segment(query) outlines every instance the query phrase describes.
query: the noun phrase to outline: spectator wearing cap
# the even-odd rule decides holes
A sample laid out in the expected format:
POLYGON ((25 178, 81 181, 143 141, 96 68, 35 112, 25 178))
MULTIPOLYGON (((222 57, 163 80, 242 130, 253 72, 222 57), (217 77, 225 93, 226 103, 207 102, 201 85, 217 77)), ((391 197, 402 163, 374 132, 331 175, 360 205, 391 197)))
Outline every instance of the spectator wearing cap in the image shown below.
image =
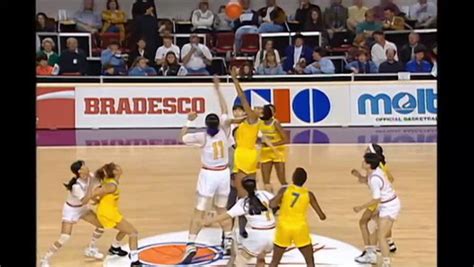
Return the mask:
POLYGON ((395 54, 396 56, 397 51, 391 48, 390 48, 386 50, 386 52, 387 60, 384 62, 380 64, 378 72, 381 73, 394 73, 403 72, 405 68, 403 64, 395 59, 395 54))
POLYGON ((76 30, 84 32, 97 33, 101 29, 102 25, 102 19, 100 15, 94 12, 94 0, 83 0, 83 9, 75 13, 73 18, 76 24, 76 30))
POLYGON ((166 54, 170 51, 174 52, 174 53, 179 60, 180 54, 180 48, 177 46, 173 44, 173 39, 171 35, 166 35, 164 36, 163 37, 163 45, 159 47, 156 51, 155 56, 155 62, 158 66, 162 64, 165 60, 165 58, 166 54))
POLYGON ((386 7, 384 10, 384 14, 385 20, 384 18, 383 24, 384 30, 396 30, 394 31, 400 30, 404 30, 406 26, 411 28, 410 26, 405 24, 405 21, 403 17, 399 16, 395 16, 394 10, 390 7, 386 7))
POLYGON ((137 57, 134 61, 131 68, 128 73, 129 76, 156 76, 157 74, 156 70, 152 67, 148 66, 148 64, 149 60, 147 58, 143 57, 137 57))
POLYGON ((154 57, 155 59, 154 53, 153 53, 148 49, 146 41, 142 38, 140 38, 137 43, 136 48, 130 52, 129 59, 128 63, 129 62, 135 62, 136 58, 141 57, 148 59, 148 63, 152 63, 150 64, 154 65, 154 57))
MULTIPOLYGON (((386 50, 390 48, 397 50, 397 48, 395 44, 386 40, 385 37, 384 33, 380 31, 377 31, 373 33, 373 38, 375 39, 376 43, 372 46, 371 51, 371 57, 373 61, 377 67, 383 62, 387 60, 386 54, 386 50)), ((394 60, 398 60, 398 56, 396 55, 394 60)))
POLYGON ((102 32, 118 32, 120 35, 119 41, 122 42, 125 40, 125 26, 124 26, 127 21, 125 13, 122 9, 121 11, 119 4, 117 0, 107 0, 106 9, 102 13, 102 19, 104 22, 102 29, 102 32))
POLYGON ((43 76, 48 76, 53 75, 53 67, 49 65, 48 64, 48 59, 46 55, 42 54, 42 55, 37 56, 37 60, 36 75, 43 76))
POLYGON ((310 64, 313 60, 312 57, 313 49, 305 45, 304 44, 304 40, 302 34, 297 34, 295 37, 294 45, 291 45, 285 49, 285 55, 286 59, 283 65, 283 70, 288 73, 294 73, 294 69, 301 60, 304 60, 306 64, 310 64))
POLYGON ((313 52, 312 56, 314 61, 310 64, 305 67, 304 72, 306 74, 334 74, 335 72, 335 67, 332 61, 327 57, 326 56, 326 51, 325 49, 320 47, 316 47, 313 52))
POLYGON ((394 12, 394 13, 397 17, 400 13, 400 10, 398 6, 392 2, 394 1, 392 0, 380 0, 380 4, 376 6, 375 6, 371 9, 373 10, 375 15, 375 19, 379 21, 384 21, 385 17, 384 10, 387 8, 391 8, 394 12))
POLYGON ((193 26, 192 31, 192 32, 199 33, 207 33, 212 31, 212 27, 214 22, 214 16, 213 12, 209 9, 209 4, 207 0, 200 0, 199 3, 199 8, 193 11, 191 17, 191 21, 193 26))
POLYGON ((176 56, 173 51, 169 51, 165 56, 165 60, 162 65, 158 73, 158 75, 165 76, 186 76, 187 72, 186 68, 179 64, 176 56))
POLYGON ((346 24, 348 17, 348 9, 342 5, 342 0, 331 0, 330 6, 325 9, 323 17, 325 21, 325 25, 328 31, 330 37, 331 39, 335 32, 340 32, 346 29, 346 24))
POLYGON ((322 18, 322 14, 321 9, 318 5, 312 4, 310 0, 299 0, 300 4, 299 7, 296 11, 295 16, 295 20, 298 21, 299 25, 302 27, 307 20, 310 15, 311 10, 317 10, 319 17, 322 18))
POLYGON ((46 37, 48 38, 43 39, 42 44, 41 43, 42 50, 37 53, 37 56, 43 55, 47 55, 48 65, 53 66, 59 62, 59 58, 58 54, 54 51, 53 50, 55 46, 55 43, 52 38, 46 37))
POLYGON ((400 59, 400 60, 404 66, 409 61, 415 58, 415 49, 420 45, 422 45, 418 42, 420 41, 420 37, 418 33, 412 32, 408 35, 408 43, 402 46, 399 53, 400 59))
POLYGON ((56 30, 54 24, 49 21, 51 20, 45 13, 41 12, 36 15, 36 32, 55 32, 56 30))
POLYGON ((190 43, 184 45, 181 50, 182 60, 183 64, 187 71, 189 75, 209 75, 209 71, 205 68, 211 64, 212 60, 212 55, 209 49, 206 45, 200 43, 199 38, 196 34, 192 34, 190 38, 190 43))
POLYGON ((429 62, 424 59, 425 58, 425 54, 426 48, 422 44, 415 49, 415 59, 414 59, 410 61, 406 64, 406 71, 413 73, 430 73, 432 69, 432 65, 429 62))
POLYGON ((368 7, 364 6, 363 0, 353 0, 353 6, 348 7, 348 12, 347 27, 350 31, 355 32, 356 30, 356 26, 360 23, 364 22, 365 20, 365 14, 369 9, 368 7))
POLYGON ((58 64, 60 69, 59 74, 66 74, 85 75, 87 70, 87 66, 86 55, 83 50, 78 48, 78 42, 76 38, 69 37, 66 42, 67 49, 62 52, 59 58, 59 62, 58 64))
POLYGON ((365 20, 357 25, 356 28, 356 34, 363 34, 367 37, 372 36, 373 32, 377 31, 381 31, 383 28, 383 24, 380 22, 375 20, 374 14, 373 10, 369 9, 365 14, 365 20))
POLYGON ((370 61, 368 56, 369 56, 368 52, 365 50, 360 50, 357 57, 357 60, 349 63, 345 66, 345 69, 352 71, 352 72, 357 74, 370 73, 377 73, 378 69, 374 62, 370 61))
POLYGON ((417 0, 419 2, 410 7, 409 12, 409 18, 416 20, 415 28, 425 28, 436 27, 437 9, 436 4, 432 2, 428 2, 428 0, 417 0))
POLYGON ((238 19, 233 22, 233 27, 235 31, 235 48, 236 52, 240 52, 240 48, 242 43, 242 36, 245 34, 253 34, 258 33, 259 18, 258 13, 250 8, 250 0, 242 0, 240 1, 243 10, 241 14, 238 19))
POLYGON ((262 8, 257 11, 261 20, 260 26, 258 30, 259 33, 280 32, 285 31, 284 25, 286 21, 287 17, 283 9, 276 4, 276 0, 266 0, 266 6, 262 8))
POLYGON ((276 61, 276 57, 274 52, 272 51, 268 51, 265 55, 264 61, 257 68, 256 73, 259 75, 282 75, 286 74, 281 65, 276 61))
POLYGON ((214 29, 219 32, 225 32, 232 31, 231 20, 229 20, 225 12, 226 7, 225 5, 221 5, 219 8, 219 12, 218 13, 215 17, 214 25, 214 29))
POLYGON ((122 54, 121 53, 119 43, 116 41, 112 41, 109 45, 107 49, 103 50, 101 54, 101 61, 104 75, 124 75, 127 73, 126 68, 126 64, 122 54))
POLYGON ((134 20, 141 16, 145 15, 148 11, 147 10, 151 7, 153 7, 152 11, 151 9, 151 13, 156 19, 157 15, 156 10, 156 6, 154 2, 154 0, 136 0, 134 4, 132 6, 132 19, 134 20))

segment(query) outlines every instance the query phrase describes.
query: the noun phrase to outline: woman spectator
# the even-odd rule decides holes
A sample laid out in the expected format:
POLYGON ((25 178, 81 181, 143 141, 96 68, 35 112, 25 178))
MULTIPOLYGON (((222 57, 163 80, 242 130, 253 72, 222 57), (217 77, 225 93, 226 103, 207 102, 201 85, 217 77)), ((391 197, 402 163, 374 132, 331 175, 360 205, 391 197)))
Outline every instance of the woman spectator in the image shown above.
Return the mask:
POLYGON ((277 63, 275 53, 272 51, 267 51, 263 62, 257 69, 256 73, 259 75, 282 75, 286 74, 283 69, 281 65, 282 64, 277 63))
POLYGON ((253 67, 251 62, 246 62, 240 67, 239 71, 239 75, 241 80, 248 80, 252 79, 253 73, 253 67))
POLYGON ((368 59, 368 54, 367 50, 360 50, 358 54, 357 59, 356 61, 353 61, 347 64, 345 68, 357 74, 366 73, 375 73, 379 72, 377 66, 373 62, 368 59))
POLYGON ((166 54, 166 59, 159 71, 157 75, 164 76, 186 76, 187 72, 186 68, 179 64, 176 56, 174 52, 170 51, 166 54))
POLYGON ((214 16, 213 12, 209 9, 209 3, 205 0, 201 0, 199 3, 199 8, 195 10, 192 12, 191 21, 193 26, 192 31, 192 32, 199 33, 208 33, 212 31, 212 27, 214 22, 214 16))
POLYGON ((329 37, 329 35, 325 27, 321 15, 320 17, 320 12, 316 9, 314 8, 310 10, 310 11, 306 21, 303 26, 303 31, 313 31, 320 32, 322 40, 321 41, 321 45, 322 47, 326 47, 328 43, 329 37))
POLYGON ((45 13, 44 13, 41 12, 36 15, 36 32, 55 32, 56 30, 54 25, 50 23, 50 20, 45 13))
POLYGON ((360 50, 369 50, 369 48, 367 45, 367 39, 364 34, 357 34, 353 41, 352 46, 348 51, 346 57, 347 62, 351 62, 357 60, 357 57, 360 50))
POLYGON ((48 64, 48 59, 46 55, 42 54, 37 57, 37 61, 36 74, 40 76, 48 76, 53 75, 53 67, 49 65, 48 64))
POLYGON ((118 32, 120 35, 120 40, 121 44, 125 39, 125 29, 126 17, 125 12, 121 10, 117 0, 108 0, 106 5, 106 9, 102 13, 102 17, 103 23, 102 32, 118 32))
POLYGON ((152 67, 148 66, 148 64, 149 60, 147 58, 143 57, 139 56, 141 57, 137 57, 132 65, 131 69, 129 71, 128 75, 131 76, 156 76, 157 74, 156 70, 152 67))
POLYGON ((259 50, 256 55, 255 60, 255 65, 254 63, 255 69, 256 69, 260 66, 264 59, 268 51, 272 51, 274 52, 277 64, 280 64, 281 62, 279 53, 277 49, 274 49, 272 40, 266 40, 264 48, 264 50, 259 50))
POLYGON ((147 46, 146 42, 144 38, 140 38, 137 43, 137 45, 135 49, 130 52, 129 58, 129 62, 134 63, 136 58, 141 57, 143 57, 149 60, 149 62, 153 62, 154 57, 152 52, 147 48, 147 46))
POLYGON ((43 39, 42 44, 42 50, 37 53, 37 56, 43 55, 47 55, 48 65, 53 66, 59 62, 59 57, 57 53, 53 51, 55 44, 53 40, 54 39, 48 38, 43 39))
POLYGON ((232 27, 231 25, 232 21, 228 19, 228 18, 225 12, 225 5, 221 5, 219 8, 219 12, 218 13, 216 17, 215 15, 214 28, 215 30, 219 32, 225 32, 232 31, 232 27))

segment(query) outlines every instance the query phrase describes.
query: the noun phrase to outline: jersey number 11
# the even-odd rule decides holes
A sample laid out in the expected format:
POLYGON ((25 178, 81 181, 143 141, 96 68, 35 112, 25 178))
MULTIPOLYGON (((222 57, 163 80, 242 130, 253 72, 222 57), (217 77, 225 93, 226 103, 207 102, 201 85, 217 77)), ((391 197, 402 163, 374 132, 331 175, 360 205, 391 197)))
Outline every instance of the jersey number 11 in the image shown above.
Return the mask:
POLYGON ((224 156, 224 145, 223 141, 216 141, 218 142, 213 142, 212 146, 213 146, 214 161, 215 160, 225 157, 224 156))

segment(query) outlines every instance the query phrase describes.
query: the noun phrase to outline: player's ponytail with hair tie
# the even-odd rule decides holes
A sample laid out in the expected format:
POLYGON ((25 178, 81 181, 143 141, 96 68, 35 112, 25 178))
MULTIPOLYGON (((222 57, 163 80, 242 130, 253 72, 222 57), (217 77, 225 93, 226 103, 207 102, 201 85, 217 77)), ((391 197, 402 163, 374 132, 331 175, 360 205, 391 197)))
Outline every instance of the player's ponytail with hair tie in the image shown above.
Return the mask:
POLYGON ((66 188, 67 190, 71 191, 74 184, 76 184, 79 177, 80 176, 79 171, 85 163, 84 161, 80 160, 78 160, 71 164, 70 168, 71 172, 75 175, 73 178, 72 177, 68 183, 63 184, 66 188))
POLYGON ((73 185, 77 183, 77 181, 78 177, 73 177, 73 179, 72 177, 68 183, 64 183, 63 185, 65 186, 68 191, 72 191, 73 185))
POLYGON ((248 195, 245 201, 246 205, 243 206, 247 206, 248 203, 248 213, 251 215, 258 215, 262 213, 263 212, 269 210, 264 206, 259 199, 255 194, 256 185, 256 181, 253 179, 245 179, 243 180, 242 181, 242 185, 246 191, 247 191, 248 195))

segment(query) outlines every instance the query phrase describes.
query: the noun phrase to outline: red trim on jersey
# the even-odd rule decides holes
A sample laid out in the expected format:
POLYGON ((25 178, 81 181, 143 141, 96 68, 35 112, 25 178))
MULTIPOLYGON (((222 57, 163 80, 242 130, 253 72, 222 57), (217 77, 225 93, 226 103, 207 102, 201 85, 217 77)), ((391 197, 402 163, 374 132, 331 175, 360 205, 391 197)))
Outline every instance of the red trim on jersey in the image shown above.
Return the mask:
POLYGON ((220 166, 212 167, 202 166, 202 169, 213 171, 220 171, 224 170, 228 168, 228 165, 224 165, 220 166))
POLYGON ((74 205, 67 202, 66 203, 67 205, 71 207, 78 208, 84 206, 82 204, 80 205, 74 205))
POLYGON ((257 230, 270 230, 275 228, 275 225, 271 225, 273 226, 261 227, 251 227, 252 229, 257 230))
POLYGON ((397 197, 397 195, 394 195, 393 197, 387 200, 379 202, 382 204, 384 204, 392 201, 396 199, 397 197))

